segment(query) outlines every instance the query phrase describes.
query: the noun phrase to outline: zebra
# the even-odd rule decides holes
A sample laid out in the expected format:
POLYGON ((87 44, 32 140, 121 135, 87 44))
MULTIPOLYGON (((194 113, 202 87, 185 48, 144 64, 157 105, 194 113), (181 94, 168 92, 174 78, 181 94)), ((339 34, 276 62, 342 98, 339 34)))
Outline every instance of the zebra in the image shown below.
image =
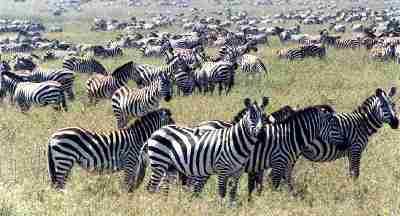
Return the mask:
POLYGON ((168 40, 164 39, 161 41, 161 45, 154 45, 148 44, 143 47, 142 47, 139 49, 143 54, 144 57, 160 57, 172 52, 173 50, 173 49, 170 42, 168 40))
POLYGON ((111 98, 112 94, 117 90, 127 84, 128 80, 132 78, 133 71, 135 70, 135 64, 131 61, 121 66, 114 70, 111 74, 106 76, 100 75, 93 77, 89 78, 86 82, 86 88, 89 100, 90 103, 95 102, 100 98, 111 98))
POLYGON ((359 38, 345 39, 341 39, 338 37, 336 37, 330 36, 326 33, 321 32, 321 42, 326 45, 332 47, 339 49, 349 49, 349 48, 353 49, 361 47, 361 46, 363 43, 362 39, 358 37, 359 38))
POLYGON ((117 127, 120 128, 124 127, 127 123, 128 119, 127 120, 128 116, 135 116, 140 117, 153 110, 158 108, 160 101, 163 97, 166 102, 169 102, 172 97, 172 85, 170 80, 166 74, 161 74, 158 79, 154 80, 150 85, 140 89, 130 89, 126 87, 123 87, 114 92, 112 96, 112 109, 115 117, 117 121, 117 127))
POLYGON ((368 143, 369 137, 378 132, 378 129, 382 128, 385 123, 389 124, 392 129, 397 129, 399 125, 399 120, 396 113, 394 99, 397 88, 393 87, 387 93, 380 88, 376 89, 375 93, 369 97, 351 113, 338 113, 336 116, 339 122, 340 127, 344 134, 345 142, 341 145, 335 145, 328 142, 325 142, 319 138, 310 143, 305 143, 302 155, 308 160, 316 162, 324 162, 333 161, 345 157, 349 158, 350 166, 350 175, 355 179, 359 178, 360 170, 360 164, 362 153, 366 148, 368 143))
POLYGON ((135 176, 136 172, 136 167, 139 160, 145 159, 139 156, 139 152, 143 144, 150 136, 155 131, 163 126, 175 123, 169 109, 160 109, 149 113, 125 128, 105 133, 98 133, 79 127, 71 127, 59 129, 51 135, 48 144, 48 171, 52 186, 57 190, 61 190, 65 188, 66 181, 73 166, 76 163, 83 168, 90 171, 105 171, 110 170, 114 172, 119 171, 125 171, 125 176, 124 181, 125 189, 129 192, 135 189, 139 182, 143 180, 144 174, 144 170, 142 170, 139 176, 135 176))
POLYGON ((45 70, 40 68, 36 68, 27 76, 25 76, 26 79, 31 82, 55 81, 61 84, 63 89, 66 94, 68 98, 68 99, 73 100, 75 96, 73 88, 74 86, 75 75, 74 72, 67 69, 61 69, 45 70))
POLYGON ((119 46, 113 47, 109 47, 97 46, 99 47, 95 47, 93 51, 95 57, 96 56, 103 57, 103 58, 114 57, 123 56, 123 51, 119 46))
POLYGON ((306 57, 305 50, 301 48, 283 48, 285 49, 280 49, 276 51, 276 54, 279 59, 297 60, 302 60, 306 57))
MULTIPOLYGON (((263 97, 262 103, 258 106, 257 102, 252 103, 248 97, 244 101, 247 112, 239 122, 231 127, 218 130, 203 130, 199 131, 192 128, 180 127, 176 125, 165 126, 153 133, 144 146, 145 148, 147 144, 150 168, 152 173, 146 189, 150 192, 154 192, 159 184, 163 175, 168 175, 168 169, 172 167, 185 175, 195 179, 200 184, 196 184, 194 190, 195 194, 200 193, 206 180, 210 175, 217 174, 218 178, 219 197, 224 198, 226 194, 226 185, 229 178, 233 178, 233 182, 232 187, 229 193, 230 197, 230 206, 235 205, 236 194, 239 180, 245 164, 253 148, 258 136, 263 126, 262 117, 262 113, 269 100, 267 97, 263 97)), ((165 186, 168 191, 168 178, 165 178, 167 186, 165 186)), ((139 163, 138 169, 142 167, 139 163)))
POLYGON ((107 75, 107 72, 104 66, 95 59, 91 57, 90 57, 89 57, 67 56, 63 61, 63 68, 76 72, 92 74, 93 73, 97 73, 103 75, 107 75))
POLYGON ((306 57, 315 57, 324 58, 326 55, 326 51, 325 44, 319 44, 321 45, 315 44, 311 44, 307 45, 303 45, 299 47, 302 49, 303 49, 306 57))
POLYGON ((239 63, 241 70, 242 71, 249 74, 253 73, 257 73, 259 74, 264 73, 264 75, 268 74, 268 69, 262 60, 258 57, 254 55, 249 54, 245 54, 239 59, 239 63))
POLYGON ((387 61, 394 58, 396 55, 396 45, 392 43, 388 45, 390 46, 385 47, 381 47, 373 48, 369 51, 368 55, 370 60, 374 60, 387 61))
MULTIPOLYGON (((194 127, 199 130, 211 130, 228 128, 239 122, 246 113, 246 108, 244 108, 235 115, 231 122, 218 120, 211 120, 200 122, 194 127)), ((291 106, 286 105, 278 110, 268 115, 268 117, 264 112, 262 115, 264 125, 267 124, 279 123, 284 121, 296 112, 291 106)), ((261 193, 262 189, 262 184, 263 170, 257 173, 256 183, 259 188, 257 192, 261 193)), ((179 175, 182 185, 186 185, 189 186, 194 185, 192 179, 187 179, 187 177, 181 174, 179 175)), ((171 169, 169 172, 170 177, 175 171, 171 169)))
POLYGON ((31 104, 37 104, 43 106, 50 104, 54 104, 56 109, 60 109, 61 108, 65 111, 67 111, 67 104, 66 104, 64 92, 60 83, 53 81, 48 81, 37 83, 27 82, 21 77, 17 75, 6 70, 5 66, 0 65, 0 87, 1 97, 4 97, 7 91, 10 95, 12 104, 15 100, 21 112, 25 112, 29 110, 31 104))
POLYGON ((37 66, 33 60, 33 58, 40 60, 40 59, 37 55, 33 54, 32 54, 28 56, 18 55, 17 55, 13 58, 15 58, 15 63, 13 67, 13 69, 17 71, 20 70, 24 70, 33 71, 37 66))

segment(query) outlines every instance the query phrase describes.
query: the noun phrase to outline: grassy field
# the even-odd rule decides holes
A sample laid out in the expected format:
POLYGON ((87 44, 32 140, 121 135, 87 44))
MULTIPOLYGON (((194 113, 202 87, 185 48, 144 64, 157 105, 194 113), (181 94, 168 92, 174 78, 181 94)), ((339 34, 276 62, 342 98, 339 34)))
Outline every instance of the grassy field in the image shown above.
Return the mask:
MULTIPOLYGON (((104 100, 96 106, 87 106, 85 88, 86 75, 78 75, 75 90, 78 98, 69 105, 69 113, 56 113, 50 108, 34 108, 26 115, 17 112, 16 108, 6 103, 0 105, 0 207, 0 215, 400 215, 400 151, 398 146, 399 133, 386 126, 371 140, 362 160, 361 176, 357 182, 352 182, 348 176, 348 165, 345 159, 330 163, 313 163, 300 159, 296 165, 294 173, 296 190, 300 191, 303 196, 295 198, 289 195, 285 187, 280 191, 274 192, 267 185, 262 197, 255 197, 254 203, 247 203, 246 191, 247 179, 243 176, 240 191, 240 207, 232 210, 217 204, 217 199, 215 179, 210 180, 200 199, 191 200, 189 195, 174 186, 169 198, 148 194, 142 185, 136 192, 130 194, 124 193, 120 188, 120 174, 101 175, 91 174, 76 168, 68 181, 65 193, 58 193, 50 188, 47 173, 47 147, 48 137, 59 128, 70 126, 78 126, 97 131, 108 131, 116 128, 116 122, 112 114, 110 100, 104 100)), ((290 63, 278 60, 272 55, 279 45, 277 41, 273 41, 272 47, 260 47, 258 54, 272 69, 268 77, 259 79, 247 77, 238 72, 236 83, 231 94, 227 97, 194 95, 187 97, 174 97, 172 101, 161 105, 171 109, 176 122, 181 125, 193 125, 203 120, 216 119, 230 120, 235 113, 242 108, 243 97, 249 97, 259 100, 263 95, 271 97, 271 102, 267 109, 269 113, 285 105, 303 107, 308 105, 329 103, 341 112, 351 111, 379 87, 387 89, 391 85, 398 84, 398 66, 394 62, 386 63, 369 62, 365 50, 355 50, 337 51, 329 48, 327 60, 310 59, 300 62, 290 63)), ((114 17, 127 19, 130 15, 143 13, 143 9, 133 9, 99 6, 95 9, 90 4, 84 7, 83 13, 76 14, 68 13, 61 17, 54 19, 44 10, 46 6, 43 1, 35 0, 27 1, 26 5, 12 3, 4 4, 5 0, 0 0, 0 18, 11 17, 25 17, 42 20, 49 26, 58 22, 67 29, 65 33, 48 35, 66 40, 87 42, 102 41, 112 38, 115 33, 87 33, 88 26, 93 17, 100 14, 108 14, 114 17)), ((102 61, 110 71, 128 60, 158 64, 160 59, 142 59, 137 51, 125 50, 126 55, 121 58, 102 61)), ((61 66, 61 62, 55 61, 41 66, 53 68, 61 66)), ((268 13, 260 9, 249 8, 261 14, 268 13)))

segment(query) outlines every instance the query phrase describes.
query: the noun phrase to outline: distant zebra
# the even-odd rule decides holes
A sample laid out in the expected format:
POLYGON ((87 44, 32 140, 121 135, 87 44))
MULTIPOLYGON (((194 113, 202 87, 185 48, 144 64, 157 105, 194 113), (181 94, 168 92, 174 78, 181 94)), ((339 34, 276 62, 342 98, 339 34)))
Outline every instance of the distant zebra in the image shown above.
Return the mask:
POLYGON ((368 55, 370 60, 388 61, 389 60, 394 58, 396 54, 396 48, 395 44, 390 44, 389 46, 385 47, 372 48, 369 52, 368 55))
POLYGON ((361 47, 362 43, 362 42, 361 38, 345 39, 341 39, 338 37, 333 37, 326 34, 322 34, 321 37, 321 42, 329 47, 331 47, 339 49, 353 49, 361 47))
POLYGON ((33 51, 33 47, 29 44, 25 43, 12 43, 14 44, 10 44, 0 45, 0 53, 6 54, 4 53, 13 54, 24 53, 31 52, 33 51))
POLYGON ((135 68, 135 64, 131 61, 114 70, 111 74, 106 76, 100 75, 95 76, 88 79, 86 83, 86 88, 89 100, 90 103, 97 102, 97 99, 104 98, 111 98, 112 94, 117 90, 127 84, 128 80, 132 78, 135 68))
MULTIPOLYGON (((153 133, 146 143, 148 148, 149 161, 152 172, 147 188, 149 192, 154 192, 159 185, 162 177, 168 175, 168 171, 171 167, 176 169, 181 173, 194 179, 200 183, 195 185, 195 194, 200 193, 206 180, 209 176, 214 174, 218 175, 218 179, 219 197, 224 198, 226 194, 226 188, 228 179, 233 177, 233 182, 232 187, 229 193, 230 197, 230 206, 234 205, 236 197, 238 182, 243 171, 244 165, 248 159, 263 125, 262 120, 262 113, 265 107, 268 103, 268 98, 263 98, 263 102, 258 106, 256 102, 252 103, 248 98, 244 100, 247 111, 246 113, 238 123, 231 127, 218 130, 203 130, 198 133, 196 129, 181 127, 174 125, 165 126, 153 133)), ((166 189, 168 190, 168 176, 165 180, 167 185, 166 189)), ((142 168, 140 164, 138 168, 142 168)))
POLYGON ((153 110, 158 109, 160 100, 163 98, 168 102, 172 96, 172 85, 170 80, 165 74, 161 74, 157 79, 153 81, 150 85, 140 89, 128 89, 127 87, 123 87, 114 92, 112 96, 112 109, 117 121, 118 128, 125 127, 128 121, 128 116, 133 116, 140 117, 153 110))
POLYGON ((190 69, 184 60, 180 55, 174 55, 173 57, 168 59, 167 64, 168 65, 157 66, 153 65, 141 64, 136 64, 136 71, 134 75, 133 74, 133 78, 137 85, 140 88, 148 85, 160 76, 160 74, 165 74, 169 77, 172 78, 176 72, 180 71, 190 71, 190 69))
POLYGON ((164 40, 162 40, 161 43, 161 45, 154 45, 148 44, 143 47, 139 49, 143 54, 143 56, 148 57, 158 57, 165 56, 165 54, 171 53, 173 50, 170 43, 168 41, 164 40))
POLYGON ((239 63, 241 70, 242 71, 249 74, 255 73, 267 75, 269 71, 268 70, 268 69, 262 60, 258 57, 254 55, 249 54, 245 54, 239 59, 239 63))
POLYGON ((123 50, 119 47, 118 46, 114 47, 106 47, 100 46, 98 47, 97 47, 93 50, 94 56, 97 56, 105 58, 114 57, 123 56, 123 50))
POLYGON ((359 177, 360 171, 360 165, 362 153, 366 148, 368 143, 369 137, 378 132, 378 129, 382 128, 385 123, 389 124, 392 129, 397 129, 399 125, 399 120, 396 113, 394 98, 396 92, 396 88, 392 87, 387 95, 384 90, 378 88, 374 94, 366 99, 364 102, 351 113, 339 113, 335 116, 338 119, 341 130, 343 131, 345 140, 344 145, 337 145, 327 142, 325 142, 319 138, 310 143, 305 143, 303 153, 302 153, 305 158, 311 161, 320 162, 326 162, 336 160, 340 158, 347 157, 350 163, 350 175, 355 179, 359 177))
POLYGON ((280 49, 276 51, 276 54, 279 59, 297 60, 302 60, 304 59, 306 55, 305 54, 305 50, 300 48, 283 48, 285 49, 280 49))
POLYGON ((97 73, 103 75, 108 75, 107 71, 104 66, 95 59, 91 57, 68 56, 64 59, 63 64, 63 68, 76 72, 92 74, 93 73, 97 73))
POLYGON ((46 70, 39 68, 37 68, 31 72, 29 76, 25 76, 25 78, 29 80, 31 82, 55 81, 61 84, 64 91, 69 99, 72 100, 74 99, 74 89, 73 91, 74 85, 75 76, 74 72, 67 69, 58 69, 46 70))
POLYGON ((303 49, 306 57, 317 57, 322 58, 326 57, 326 49, 324 44, 310 44, 308 45, 303 45, 299 47, 302 49, 303 49))
POLYGON ((20 109, 20 111, 25 112, 29 110, 32 104, 36 104, 41 106, 45 106, 49 104, 55 105, 55 108, 58 109, 63 108, 64 111, 67 111, 67 107, 64 92, 60 83, 53 81, 48 81, 37 83, 27 82, 21 77, 12 73, 7 71, 3 65, 0 65, 0 88, 1 96, 4 97, 6 92, 10 93, 12 103, 16 100, 17 105, 20 109))
POLYGON ((135 189, 143 181, 144 175, 144 169, 136 176, 138 162, 145 159, 139 156, 139 152, 142 147, 144 142, 149 138, 152 133, 163 126, 174 123, 171 113, 168 109, 160 109, 149 113, 126 128, 106 133, 97 133, 78 127, 72 127, 60 129, 51 135, 48 145, 48 170, 52 186, 58 189, 63 189, 71 170, 76 163, 83 168, 90 171, 125 171, 124 185, 125 189, 129 192, 135 189))

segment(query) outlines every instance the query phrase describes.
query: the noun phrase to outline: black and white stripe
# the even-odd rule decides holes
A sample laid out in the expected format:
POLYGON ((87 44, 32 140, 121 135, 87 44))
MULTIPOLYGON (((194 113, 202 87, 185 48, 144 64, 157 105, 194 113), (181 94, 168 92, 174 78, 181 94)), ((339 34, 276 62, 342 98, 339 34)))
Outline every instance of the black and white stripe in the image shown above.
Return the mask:
POLYGON ((103 57, 101 58, 118 57, 123 56, 123 50, 119 47, 118 46, 114 47, 109 47, 108 47, 99 46, 92 50, 94 51, 93 52, 94 56, 103 57))
POLYGON ((172 84, 169 78, 166 74, 161 74, 157 79, 153 81, 150 85, 140 89, 128 89, 127 87, 123 87, 117 90, 112 96, 112 109, 117 121, 118 128, 122 128, 127 124, 129 116, 133 116, 140 117, 151 111, 157 109, 162 98, 164 98, 167 102, 171 99, 172 95, 172 84))
POLYGON ((146 115, 126 128, 106 133, 98 133, 78 127, 72 127, 60 129, 51 135, 48 145, 48 170, 52 186, 58 189, 63 189, 73 166, 76 164, 85 169, 91 171, 125 171, 124 185, 128 191, 134 190, 139 183, 143 180, 144 174, 144 169, 136 176, 136 167, 139 161, 145 159, 139 156, 140 149, 153 132, 163 126, 175 123, 171 116, 171 112, 167 109, 159 109, 146 115))
POLYGON ((319 138, 313 142, 306 143, 304 146, 303 155, 306 159, 317 162, 324 162, 336 160, 340 158, 347 157, 350 163, 350 175, 355 178, 358 178, 360 171, 360 164, 362 153, 366 148, 368 143, 369 137, 378 132, 378 129, 382 128, 385 123, 389 124, 392 129, 397 129, 399 125, 399 120, 396 113, 394 98, 393 98, 396 92, 396 88, 391 88, 388 94, 381 89, 377 89, 374 95, 367 98, 360 106, 350 113, 338 113, 337 117, 340 127, 343 132, 345 141, 343 146, 325 142, 319 138))
POLYGON ((110 75, 104 76, 99 75, 91 78, 87 80, 86 84, 86 88, 89 100, 90 103, 95 102, 101 98, 111 98, 114 92, 120 88, 126 85, 129 79, 133 79, 132 78, 135 68, 135 64, 131 61, 114 70, 110 75))
POLYGON ((63 68, 70 70, 75 72, 92 74, 93 73, 97 73, 103 75, 107 75, 107 71, 103 65, 95 59, 91 57, 68 56, 67 56, 64 60, 63 63, 63 68))
MULTIPOLYGON (((166 126, 154 132, 147 142, 150 165, 152 172, 147 188, 150 192, 154 192, 159 185, 162 177, 168 174, 168 169, 173 168, 187 176, 195 179, 198 184, 195 185, 195 193, 201 192, 206 179, 211 175, 215 174, 218 175, 218 182, 219 194, 221 198, 225 197, 228 178, 233 178, 233 183, 230 192, 230 204, 234 204, 236 197, 238 182, 245 165, 257 139, 257 137, 263 126, 262 117, 263 108, 268 104, 268 98, 263 98, 263 103, 259 106, 255 103, 251 103, 250 99, 245 99, 245 104, 248 111, 239 122, 231 127, 219 130, 198 130, 191 128, 180 127, 175 125, 166 126)), ((165 180, 168 186, 168 176, 165 180)))

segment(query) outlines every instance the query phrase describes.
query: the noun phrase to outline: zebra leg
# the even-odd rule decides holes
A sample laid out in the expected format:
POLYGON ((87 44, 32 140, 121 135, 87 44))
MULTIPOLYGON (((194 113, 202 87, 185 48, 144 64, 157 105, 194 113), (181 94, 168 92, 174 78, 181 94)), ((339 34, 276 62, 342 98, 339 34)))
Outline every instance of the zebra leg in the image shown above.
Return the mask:
POLYGON ((193 191, 193 195, 194 197, 198 197, 202 191, 208 178, 208 176, 206 177, 195 177, 192 179, 191 180, 191 184, 189 185, 194 185, 193 191))
POLYGON ((263 184, 264 170, 261 171, 260 170, 257 174, 256 172, 256 181, 257 193, 258 197, 259 195, 260 197, 263 190, 263 184))
MULTIPOLYGON (((350 162, 349 166, 350 172, 350 176, 354 179, 352 180, 357 180, 359 176, 360 172, 360 167, 361 153, 358 149, 352 148, 350 153, 349 162, 350 162)), ((355 146, 354 144, 353 146, 355 146)))
POLYGON ((272 166, 271 176, 271 180, 272 188, 275 190, 277 190, 280 184, 280 182, 283 177, 282 173, 286 170, 284 166, 280 163, 278 163, 272 166))
POLYGON ((248 175, 248 201, 250 202, 252 199, 252 193, 254 189, 256 186, 256 179, 257 173, 253 172, 249 172, 248 175))
POLYGON ((63 111, 67 112, 68 110, 67 104, 66 103, 66 99, 65 95, 63 91, 61 91, 60 94, 60 107, 61 107, 63 111))
POLYGON ((149 193, 153 193, 156 192, 158 186, 159 186, 163 176, 165 176, 165 174, 167 170, 166 168, 159 166, 157 166, 151 165, 152 174, 151 175, 150 180, 147 186, 146 187, 149 193))
POLYGON ((73 101, 75 98, 74 91, 73 93, 73 88, 71 87, 69 88, 65 91, 67 96, 69 100, 73 101))
POLYGON ((288 185, 289 191, 289 192, 293 192, 294 190, 292 183, 292 174, 291 176, 293 168, 294 165, 289 165, 286 170, 285 175, 285 179, 288 185))
POLYGON ((232 177, 231 187, 229 195, 230 195, 229 206, 230 207, 232 208, 237 206, 237 199, 236 199, 238 188, 239 182, 241 175, 242 172, 241 171, 237 173, 232 177))
POLYGON ((226 195, 226 190, 227 182, 228 178, 227 177, 222 175, 218 175, 218 193, 221 199, 223 199, 226 195))

